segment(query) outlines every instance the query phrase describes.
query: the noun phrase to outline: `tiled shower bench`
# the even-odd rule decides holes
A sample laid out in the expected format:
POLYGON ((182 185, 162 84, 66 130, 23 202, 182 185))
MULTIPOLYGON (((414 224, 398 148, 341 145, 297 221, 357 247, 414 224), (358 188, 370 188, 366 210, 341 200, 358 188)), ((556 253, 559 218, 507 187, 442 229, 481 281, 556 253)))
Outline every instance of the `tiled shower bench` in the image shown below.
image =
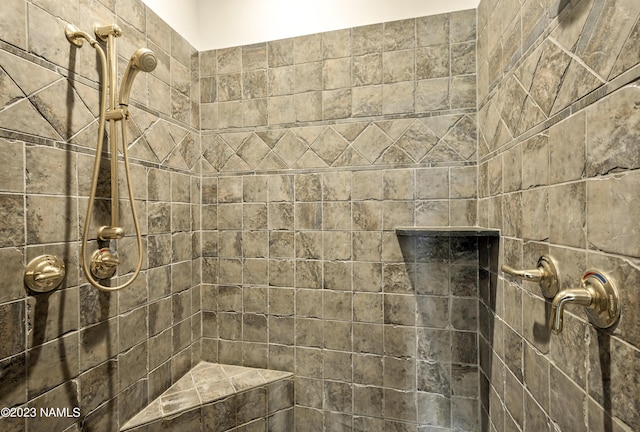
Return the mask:
POLYGON ((238 431, 293 431, 293 373, 204 362, 200 362, 184 376, 124 425, 120 430, 134 432, 151 432, 160 430, 190 432, 208 431, 215 432, 238 431))

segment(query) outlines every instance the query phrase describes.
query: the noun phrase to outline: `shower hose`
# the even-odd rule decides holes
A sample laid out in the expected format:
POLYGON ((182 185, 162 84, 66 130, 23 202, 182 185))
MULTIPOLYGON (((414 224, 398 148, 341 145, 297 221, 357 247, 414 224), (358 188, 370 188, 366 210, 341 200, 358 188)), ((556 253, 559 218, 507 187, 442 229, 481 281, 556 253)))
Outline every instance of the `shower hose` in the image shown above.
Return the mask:
MULTIPOLYGON (((123 116, 121 126, 124 166, 134 226, 136 234, 138 254, 137 262, 133 275, 123 284, 111 287, 102 285, 93 276, 87 263, 86 249, 96 193, 105 130, 106 118, 107 94, 106 84, 103 82, 101 88, 100 102, 101 106, 100 110, 97 143, 89 200, 87 207, 81 243, 81 261, 84 274, 91 285, 102 291, 116 291, 127 287, 132 284, 139 274, 142 266, 142 240, 135 207, 128 156, 126 128, 127 115, 123 116)), ((107 59, 104 51, 97 41, 91 37, 87 33, 81 32, 83 36, 99 54, 103 80, 107 78, 107 59)), ((112 125, 110 139, 117 139, 115 131, 115 125, 112 125)), ((117 158, 117 145, 112 148, 111 158, 117 158)))

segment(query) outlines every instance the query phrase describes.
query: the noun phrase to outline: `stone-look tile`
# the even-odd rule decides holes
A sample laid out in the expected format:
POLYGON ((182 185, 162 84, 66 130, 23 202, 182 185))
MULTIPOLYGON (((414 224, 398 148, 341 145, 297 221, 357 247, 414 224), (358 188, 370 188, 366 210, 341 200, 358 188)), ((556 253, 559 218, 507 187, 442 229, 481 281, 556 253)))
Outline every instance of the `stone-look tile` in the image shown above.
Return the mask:
POLYGON ((20 196, 0 194, 0 213, 2 216, 2 223, 0 226, 0 231, 3 239, 0 243, 3 247, 10 246, 16 246, 25 244, 24 223, 24 199, 20 196))
POLYGON ((3 345, 1 358, 6 358, 24 351, 26 345, 25 334, 25 328, 24 323, 26 311, 25 312, 26 305, 24 301, 21 301, 2 305, 3 313, 2 312, 3 330, 3 339, 8 342, 3 345))
POLYGON ((557 420, 561 427, 568 428, 578 431, 584 431, 588 430, 583 414, 586 403, 586 396, 585 392, 573 383, 565 376, 556 369, 552 367, 550 377, 550 415, 557 420), (561 400, 565 401, 564 407, 560 411, 558 404, 561 400))
POLYGON ((323 33, 322 36, 323 58, 326 59, 347 57, 351 55, 351 29, 346 29, 344 30, 340 30, 323 33))
POLYGON ((457 11, 450 14, 450 36, 453 43, 458 42, 471 41, 476 39, 476 9, 467 9, 469 10, 457 11))
POLYGON ((388 22, 384 24, 384 42, 383 46, 385 51, 408 49, 415 48, 415 31, 416 23, 415 19, 407 19, 398 21, 388 22))
POLYGON ((375 52, 381 52, 383 43, 383 24, 374 24, 365 26, 352 28, 352 52, 354 56, 357 55, 367 54, 375 52))
POLYGON ((17 0, 11 0, 11 2, 7 4, 2 13, 2 20, 3 25, 0 28, 0 37, 1 39, 21 48, 26 50, 27 46, 26 22, 27 14, 26 6, 23 1, 17 0))
POLYGON ((354 291, 365 292, 378 292, 382 291, 382 264, 360 263, 354 263, 353 268, 353 287, 354 291))
POLYGON ((450 57, 450 49, 449 45, 439 45, 416 49, 416 78, 419 80, 448 77, 450 73, 450 65, 449 61, 450 57))
POLYGON ((383 83, 391 83, 414 80, 415 74, 414 76, 415 55, 414 50, 402 50, 400 51, 391 51, 383 53, 382 57, 383 71, 383 83))
MULTIPOLYGON (((28 243, 37 243, 63 241, 73 240, 77 238, 77 233, 73 230, 60 229, 61 227, 72 226, 74 220, 77 220, 77 212, 72 198, 60 198, 54 197, 33 195, 27 197, 26 203, 27 239, 28 243)), ((13 211, 20 214, 20 210, 14 209, 13 211)), ((11 218, 5 218, 5 220, 11 220, 11 218)))
POLYGON ((393 357, 401 357, 405 356, 410 358, 414 357, 416 350, 416 330, 412 327, 405 327, 389 325, 384 325, 384 354, 393 357))
POLYGON ((322 94, 322 119, 329 120, 347 118, 351 116, 352 109, 351 108, 351 103, 352 97, 350 89, 339 89, 341 90, 325 91, 322 94))
POLYGON ((267 66, 267 43, 259 43, 251 45, 242 46, 242 66, 244 71, 251 70, 266 68, 267 66))
POLYGON ((1 375, 3 382, 7 382, 7 391, 2 395, 1 402, 7 406, 16 406, 27 401, 26 383, 24 379, 26 372, 26 358, 25 353, 2 361, 0 364, 1 375))
POLYGON ((0 284, 0 302, 4 303, 22 298, 26 295, 24 288, 23 276, 25 256, 22 249, 11 248, 0 249, 0 258, 4 264, 2 265, 6 270, 6 276, 0 284))
MULTIPOLYGON (((77 312, 79 309, 79 294, 77 288, 72 288, 61 291, 55 291, 46 297, 29 297, 27 301, 29 316, 28 315, 29 322, 32 327, 27 343, 30 348, 57 338, 64 334, 78 329, 79 325, 79 317, 77 312)), ((21 332, 17 331, 16 337, 20 337, 21 332)), ((11 305, 19 305, 19 303, 15 303, 11 305)))
MULTIPOLYGON (((323 62, 309 62, 311 63, 296 64, 294 73, 295 79, 294 89, 295 93, 300 93, 309 91, 322 90, 323 88, 323 62)), ((342 68, 338 68, 340 64, 335 64, 333 68, 331 67, 332 63, 325 64, 325 75, 328 80, 330 73, 339 73, 342 68)))
POLYGON ((383 85, 383 114, 392 114, 412 112, 414 111, 415 103, 415 86, 413 82, 400 82, 402 83, 389 84, 383 85))
POLYGON ((628 8, 627 13, 621 15, 616 8, 610 6, 602 8, 601 14, 595 24, 582 31, 590 36, 588 43, 583 46, 579 53, 584 60, 586 64, 602 77, 608 77, 617 57, 614 53, 619 53, 635 23, 631 17, 635 17, 640 13, 640 9, 634 4, 625 2, 625 7, 628 8), (612 32, 606 40, 595 36, 604 29, 611 29, 612 32), (610 55, 599 56, 595 53, 603 48, 605 42, 609 48, 610 55))
MULTIPOLYGON (((59 80, 60 76, 57 72, 52 71, 21 57, 3 51, 0 55, 2 58, 4 71, 3 74, 3 85, 7 94, 3 95, 3 105, 9 102, 15 102, 15 98, 20 98, 24 95, 30 95, 55 81, 59 80), (7 75, 11 77, 15 84, 7 81, 7 75), (16 93, 17 87, 23 91, 16 93)), ((78 83, 76 89, 82 97, 86 97, 88 102, 97 102, 97 92, 89 89, 85 86, 78 83)), ((97 115, 95 107, 92 112, 97 115)))
MULTIPOLYGON (((79 406, 79 400, 78 389, 73 383, 68 382, 34 399, 29 403, 29 407, 39 413, 44 411, 48 412, 51 408, 61 408, 73 414, 74 407, 79 406)), ((77 430, 74 425, 67 429, 67 427, 73 423, 74 419, 72 416, 48 417, 43 415, 31 417, 27 422, 27 427, 35 429, 54 428, 57 430, 77 430)))
POLYGON ((125 337, 120 338, 119 345, 120 352, 128 349, 147 338, 147 332, 148 312, 146 307, 141 307, 119 318, 118 329, 119 333, 125 337))
POLYGON ((630 104, 637 92, 635 87, 625 87, 595 104, 587 110, 587 175, 591 177, 600 174, 604 174, 621 170, 637 168, 640 162, 637 154, 629 144, 634 141, 637 133, 633 125, 637 124, 638 118, 630 104), (599 116, 594 115, 596 108, 601 113, 607 113, 599 116), (613 118, 621 119, 614 123, 610 123, 613 118))
POLYGON ((543 135, 539 135, 526 141, 522 147, 522 156, 523 160, 522 169, 522 188, 526 189, 538 186, 543 186, 549 184, 549 161, 548 138, 543 135))
POLYGON ((28 395, 30 399, 66 381, 66 374, 70 372, 78 374, 78 336, 71 334, 60 339, 43 345, 38 346, 36 350, 30 350, 27 354, 27 366, 28 378, 27 382, 28 390, 28 395))
POLYGON ((475 76, 470 76, 461 76, 453 77, 450 82, 450 101, 452 109, 473 108, 476 104, 476 94, 477 92, 475 76))
MULTIPOLYGON (((28 49, 32 52, 36 53, 61 66, 69 67, 68 54, 68 41, 64 40, 52 40, 44 35, 43 29, 53 30, 56 27, 64 26, 64 22, 62 18, 57 18, 56 15, 63 11, 59 9, 56 11, 46 11, 34 5, 25 5, 24 3, 12 1, 8 6, 4 16, 7 20, 4 25, 10 24, 17 27, 12 29, 3 27, 3 38, 8 42, 17 44, 24 50, 28 49), (26 38, 27 34, 25 30, 28 31, 29 38, 28 47, 26 38), (26 22, 27 13, 30 19, 26 22)), ((74 15, 66 17, 69 19, 77 19, 74 15)))
POLYGON ((322 34, 312 34, 314 35, 302 36, 293 38, 293 49, 294 59, 296 64, 311 62, 323 59, 322 58, 322 34))
POLYGON ((322 88, 325 90, 331 90, 340 88, 351 87, 351 59, 348 58, 341 59, 325 60, 323 64, 322 74, 323 78, 323 84, 322 88))
POLYGON ((319 432, 323 430, 324 421, 322 411, 316 410, 311 408, 307 408, 299 406, 295 407, 296 428, 296 432, 301 432, 304 430, 308 430, 311 432, 319 432), (301 421, 305 425, 303 426, 301 425, 301 421))
POLYGON ((594 369, 589 373, 590 395, 599 403, 605 403, 610 404, 610 413, 615 417, 619 418, 631 428, 637 428, 639 423, 638 414, 626 407, 633 406, 632 398, 637 386, 636 380, 625 379, 629 374, 624 370, 638 358, 638 351, 634 348, 621 343, 614 338, 589 330, 593 338, 590 345, 590 360, 594 369), (612 386, 609 382, 617 382, 617 386, 612 386))
POLYGON ((324 406, 327 410, 340 412, 348 414, 352 412, 352 388, 350 384, 332 381, 326 381, 324 389, 324 406))
POLYGON ((464 430, 479 430, 478 425, 479 421, 478 416, 478 401, 474 399, 458 398, 453 397, 452 400, 452 404, 451 408, 452 412, 452 425, 455 429, 464 430))
POLYGON ((268 52, 268 64, 270 68, 289 65, 292 65, 294 61, 293 54, 294 54, 293 47, 293 39, 281 39, 283 40, 272 41, 268 42, 267 50, 268 52))
POLYGON ((439 110, 447 110, 450 106, 450 83, 448 78, 439 78, 437 79, 429 79, 421 80, 416 83, 416 97, 415 106, 416 112, 425 112, 439 110))
POLYGON ((324 356, 324 376, 325 380, 335 380, 345 382, 350 382, 352 375, 352 353, 333 351, 327 351, 324 356))
POLYGON ((587 245, 585 243, 586 237, 586 184, 584 182, 555 187, 550 189, 549 206, 549 211, 553 214, 560 214, 564 217, 550 225, 550 240, 554 243, 583 248, 587 245))
POLYGON ((300 377, 297 377, 295 382, 297 390, 296 391, 296 404, 314 408, 322 408, 323 396, 322 381, 320 380, 300 377))
POLYGON ((0 181, 2 192, 24 192, 24 187, 23 175, 24 173, 24 147, 23 143, 4 140, 0 140, 0 157, 5 168, 0 175, 0 181))
POLYGON ((383 409, 383 392, 382 388, 365 386, 354 386, 354 413, 357 414, 372 416, 378 415, 383 409))
POLYGON ((613 177, 603 181, 595 180, 587 183, 587 200, 588 204, 587 215, 587 223, 589 228, 587 236, 587 240, 597 248, 610 253, 618 253, 630 256, 638 256, 637 243, 634 233, 636 230, 634 221, 621 215, 633 214, 636 209, 637 200, 633 199, 631 191, 637 190, 639 176, 634 173, 630 173, 618 178, 613 177), (611 220, 616 220, 617 224, 612 224, 611 220))
POLYGON ((382 55, 378 54, 369 54, 365 55, 353 57, 352 64, 352 85, 357 87, 362 86, 381 84, 382 82, 382 55))
POLYGON ((576 180, 580 178, 585 170, 585 126, 585 113, 579 113, 551 127, 549 131, 550 165, 550 182, 553 184, 563 181, 576 180), (561 141, 564 145, 558 145, 561 141))
POLYGON ((268 113, 269 117, 269 124, 271 125, 289 123, 295 122, 296 118, 296 114, 294 109, 293 96, 283 96, 270 98, 269 99, 268 113))
POLYGON ((450 34, 451 14, 440 14, 438 15, 434 15, 422 17, 416 19, 416 27, 417 47, 448 44, 450 41, 450 34))
POLYGON ((79 97, 62 81, 58 81, 57 83, 32 96, 30 100, 43 115, 47 120, 62 137, 68 139, 92 121, 93 117, 79 97), (66 110, 57 110, 54 108, 60 99, 78 99, 78 102, 72 104, 73 109, 69 112, 66 110))
POLYGON ((277 96, 293 94, 294 90, 294 84, 295 70, 293 66, 285 66, 281 67, 273 67, 268 70, 268 96, 277 96))
MULTIPOLYGON (((317 121, 322 119, 322 93, 317 91, 311 91, 313 92, 301 93, 294 95, 294 105, 290 107, 294 109, 294 117, 296 121, 306 122, 307 121, 317 121)), ((285 122, 293 122, 293 118, 291 120, 285 122)))

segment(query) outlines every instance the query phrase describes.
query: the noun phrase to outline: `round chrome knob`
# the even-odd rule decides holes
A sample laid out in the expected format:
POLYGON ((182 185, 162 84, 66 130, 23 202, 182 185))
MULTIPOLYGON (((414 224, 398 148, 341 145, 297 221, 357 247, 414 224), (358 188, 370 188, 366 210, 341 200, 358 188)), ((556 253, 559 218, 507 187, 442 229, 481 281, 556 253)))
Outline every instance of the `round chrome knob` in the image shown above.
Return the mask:
POLYGON ((42 293, 54 290, 59 286, 64 278, 66 271, 64 263, 61 259, 54 255, 42 255, 31 260, 27 266, 24 277, 25 284, 33 291, 42 293))
POLYGON ((90 268, 92 275, 98 279, 109 279, 115 274, 119 261, 116 255, 108 248, 103 248, 94 252, 91 259, 90 268))

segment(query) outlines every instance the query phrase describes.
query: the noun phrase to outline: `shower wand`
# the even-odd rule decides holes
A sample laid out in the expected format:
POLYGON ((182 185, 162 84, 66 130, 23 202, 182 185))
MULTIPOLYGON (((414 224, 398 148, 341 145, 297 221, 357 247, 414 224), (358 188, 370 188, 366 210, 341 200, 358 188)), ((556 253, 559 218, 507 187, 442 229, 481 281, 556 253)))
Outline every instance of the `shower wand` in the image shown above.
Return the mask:
POLYGON ((119 103, 120 106, 128 106, 130 93, 134 79, 139 71, 150 72, 156 68, 157 64, 157 59, 155 53, 149 49, 145 48, 140 48, 133 53, 130 59, 122 79, 120 88, 119 103))
POLYGON ((128 112, 129 96, 134 79, 139 71, 150 72, 157 67, 157 59, 154 53, 146 48, 140 48, 134 52, 129 62, 121 83, 119 98, 117 94, 117 61, 116 38, 123 34, 117 24, 93 26, 97 38, 106 43, 107 54, 96 40, 87 33, 79 30, 69 23, 64 30, 68 40, 77 47, 81 47, 84 38, 98 51, 103 79, 108 79, 108 87, 104 82, 100 91, 101 107, 98 124, 98 134, 92 181, 82 235, 81 250, 81 262, 84 275, 92 286, 104 291, 116 291, 129 286, 141 272, 143 251, 141 233, 136 213, 127 149, 126 122, 129 116, 128 112), (128 281, 116 286, 103 285, 100 281, 109 279, 115 275, 120 261, 117 250, 117 241, 123 238, 126 232, 119 222, 118 161, 118 140, 117 125, 119 121, 122 140, 122 152, 132 217, 135 230, 138 253, 135 269, 128 281), (86 254, 86 250, 97 187, 105 128, 107 120, 110 127, 109 139, 111 172, 111 225, 98 228, 97 239, 102 242, 108 242, 110 246, 100 248, 94 252, 89 263, 86 254), (107 102, 107 88, 109 95, 107 102))

